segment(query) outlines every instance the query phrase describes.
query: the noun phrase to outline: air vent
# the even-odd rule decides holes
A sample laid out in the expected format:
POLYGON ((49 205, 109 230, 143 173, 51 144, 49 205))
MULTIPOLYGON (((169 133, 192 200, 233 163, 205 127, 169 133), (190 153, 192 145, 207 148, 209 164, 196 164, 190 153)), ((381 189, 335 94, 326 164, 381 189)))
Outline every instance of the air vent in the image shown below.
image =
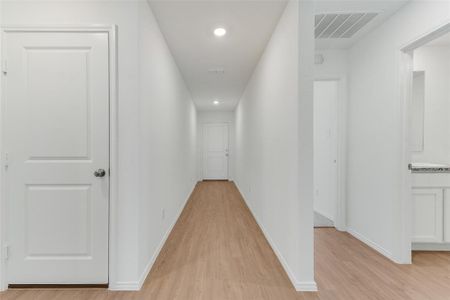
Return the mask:
POLYGON ((315 37, 320 39, 337 38, 351 38, 360 30, 371 21, 379 14, 377 13, 342 13, 340 14, 320 14, 315 16, 315 37))
POLYGON ((213 69, 208 69, 208 73, 219 74, 224 74, 225 72, 226 71, 222 68, 211 68, 213 69))

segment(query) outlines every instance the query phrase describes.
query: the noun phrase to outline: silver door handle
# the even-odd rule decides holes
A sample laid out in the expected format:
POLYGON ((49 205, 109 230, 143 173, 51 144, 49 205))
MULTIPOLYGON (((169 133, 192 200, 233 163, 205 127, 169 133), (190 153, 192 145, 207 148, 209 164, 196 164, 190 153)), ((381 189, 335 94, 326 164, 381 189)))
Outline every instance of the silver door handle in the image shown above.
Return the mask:
POLYGON ((99 169, 95 171, 94 172, 94 176, 97 177, 104 177, 106 175, 106 171, 103 169, 99 169))

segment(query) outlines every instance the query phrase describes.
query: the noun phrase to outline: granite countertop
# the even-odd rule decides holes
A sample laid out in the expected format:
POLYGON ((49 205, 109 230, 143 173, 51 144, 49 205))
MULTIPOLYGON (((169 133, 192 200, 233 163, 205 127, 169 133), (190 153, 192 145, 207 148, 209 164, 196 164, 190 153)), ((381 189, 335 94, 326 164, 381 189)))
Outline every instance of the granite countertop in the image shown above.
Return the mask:
POLYGON ((409 169, 410 169, 412 173, 450 173, 450 165, 445 164, 429 163, 412 163, 409 165, 409 169))

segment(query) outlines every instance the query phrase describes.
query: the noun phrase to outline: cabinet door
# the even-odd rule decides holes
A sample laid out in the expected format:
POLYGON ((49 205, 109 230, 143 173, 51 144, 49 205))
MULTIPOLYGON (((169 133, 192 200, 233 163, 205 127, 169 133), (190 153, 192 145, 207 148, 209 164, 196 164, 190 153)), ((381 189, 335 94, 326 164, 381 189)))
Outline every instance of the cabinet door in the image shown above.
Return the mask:
POLYGON ((444 194, 443 189, 423 188, 413 188, 413 235, 412 240, 413 242, 432 243, 443 243, 443 210, 444 194))
POLYGON ((444 242, 449 243, 450 243, 450 190, 448 187, 444 192, 444 218, 443 223, 444 221, 444 242))

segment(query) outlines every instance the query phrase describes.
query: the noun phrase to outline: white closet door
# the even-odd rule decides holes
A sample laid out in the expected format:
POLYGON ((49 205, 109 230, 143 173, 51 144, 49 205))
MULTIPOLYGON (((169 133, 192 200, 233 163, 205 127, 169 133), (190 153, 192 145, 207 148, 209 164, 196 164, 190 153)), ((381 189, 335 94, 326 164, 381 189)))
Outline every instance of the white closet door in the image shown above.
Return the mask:
POLYGON ((9 157, 9 167, 6 173, 8 192, 8 239, 10 247, 10 256, 8 262, 8 280, 10 284, 95 284, 108 282, 108 254, 109 158, 109 70, 108 37, 107 33, 69 32, 8 32, 5 37, 5 53, 8 69, 6 77, 6 151, 9 157))

